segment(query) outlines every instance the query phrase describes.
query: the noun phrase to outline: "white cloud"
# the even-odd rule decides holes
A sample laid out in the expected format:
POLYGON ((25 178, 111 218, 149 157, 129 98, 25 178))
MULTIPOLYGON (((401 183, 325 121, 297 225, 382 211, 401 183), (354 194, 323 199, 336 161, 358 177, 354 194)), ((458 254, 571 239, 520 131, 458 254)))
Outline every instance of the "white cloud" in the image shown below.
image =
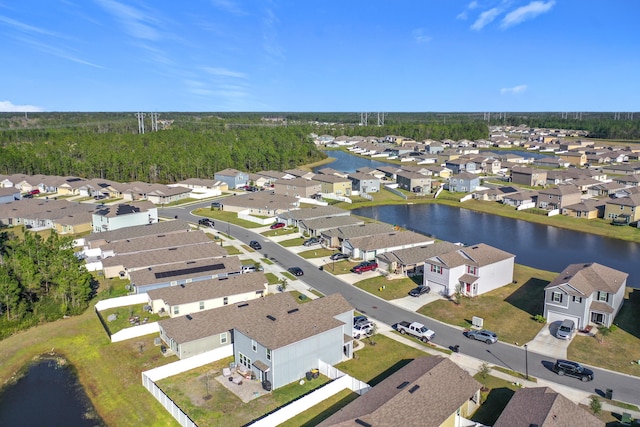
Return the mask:
POLYGON ((217 7, 229 13, 237 16, 246 15, 247 13, 235 2, 231 0, 211 0, 212 4, 217 7))
POLYGON ((471 1, 467 6, 465 10, 463 10, 460 14, 456 16, 456 19, 462 20, 466 20, 468 17, 468 11, 471 10, 475 9, 479 7, 479 5, 477 1, 471 1))
POLYGON ((550 11, 555 4, 555 0, 551 0, 547 2, 541 1, 533 1, 526 5, 518 8, 508 13, 503 19, 500 26, 505 29, 536 17, 539 15, 550 11))
POLYGON ((230 70, 225 68, 213 67, 203 67, 203 70, 210 74, 217 76, 231 77, 236 78, 246 78, 247 76, 246 74, 241 72, 230 70))
POLYGON ((96 0, 103 8, 114 16, 122 23, 127 33, 136 38, 155 41, 160 39, 161 37, 158 31, 149 24, 154 23, 155 19, 152 15, 146 14, 139 10, 132 7, 113 0, 96 0))
POLYGON ((501 94, 518 94, 523 92, 527 90, 527 85, 519 85, 509 88, 501 88, 500 91, 501 94))
POLYGON ((0 101, 0 112, 41 112, 45 110, 41 107, 30 105, 15 105, 9 101, 0 101))
POLYGON ((493 21, 501 12, 500 8, 493 8, 486 11, 482 12, 474 23, 469 27, 473 30, 480 30, 487 25, 493 21))
POLYGON ((412 34, 413 36, 415 41, 420 44, 427 43, 431 41, 432 39, 433 38, 424 34, 424 30, 422 29, 423 28, 413 29, 412 34))
POLYGON ((0 22, 3 22, 25 33, 38 34, 49 36, 58 36, 58 34, 39 27, 32 26, 16 20, 9 18, 5 16, 0 16, 0 22))

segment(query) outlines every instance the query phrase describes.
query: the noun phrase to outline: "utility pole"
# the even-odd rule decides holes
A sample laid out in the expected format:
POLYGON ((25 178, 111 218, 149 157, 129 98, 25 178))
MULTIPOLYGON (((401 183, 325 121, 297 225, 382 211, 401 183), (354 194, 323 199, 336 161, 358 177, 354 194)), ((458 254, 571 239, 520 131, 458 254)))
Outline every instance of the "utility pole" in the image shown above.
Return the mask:
POLYGON ((145 134, 144 119, 146 115, 147 114, 140 112, 139 112, 135 114, 138 120, 138 128, 139 134, 145 134))

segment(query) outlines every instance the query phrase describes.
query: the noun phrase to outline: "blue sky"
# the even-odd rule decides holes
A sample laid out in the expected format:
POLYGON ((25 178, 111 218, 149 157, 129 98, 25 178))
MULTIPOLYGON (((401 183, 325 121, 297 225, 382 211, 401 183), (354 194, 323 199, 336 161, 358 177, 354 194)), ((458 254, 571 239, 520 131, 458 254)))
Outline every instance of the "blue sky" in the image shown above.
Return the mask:
POLYGON ((0 111, 347 111, 362 112, 485 111, 640 111, 640 0, 466 0, 343 0, 337 1, 273 0, 0 0, 0 111))

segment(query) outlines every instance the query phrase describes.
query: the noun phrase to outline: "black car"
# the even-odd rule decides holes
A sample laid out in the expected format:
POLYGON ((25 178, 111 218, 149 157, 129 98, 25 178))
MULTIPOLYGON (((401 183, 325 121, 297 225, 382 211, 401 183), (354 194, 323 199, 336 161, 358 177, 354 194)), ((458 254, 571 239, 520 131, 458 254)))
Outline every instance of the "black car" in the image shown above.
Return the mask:
POLYGON ((590 369, 586 368, 579 364, 580 363, 564 360, 557 360, 552 369, 556 373, 561 376, 565 375, 580 379, 584 382, 591 381, 594 377, 594 373, 590 369))
POLYGON ((418 297, 424 294, 428 294, 430 291, 430 287, 428 286, 419 286, 409 291, 409 295, 413 297, 418 297))
POLYGON ((262 248, 261 244, 258 242, 254 240, 253 240, 249 242, 249 245, 252 249, 257 250, 261 250, 262 248))
POLYGON ((359 324, 368 322, 370 320, 366 317, 368 316, 361 315, 357 315, 359 316, 354 316, 353 324, 355 326, 359 324))
POLYGON ((210 227, 214 227, 214 221, 208 218, 201 218, 198 223, 201 225, 210 227))
POLYGON ((342 253, 335 253, 330 256, 330 259, 335 261, 339 260, 348 259, 349 257, 349 255, 342 253))
POLYGON ((317 237, 311 237, 303 242, 304 247, 305 246, 309 246, 316 245, 321 243, 320 239, 317 237))
POLYGON ((293 275, 296 276, 303 276, 303 270, 299 267, 289 267, 287 271, 293 275))

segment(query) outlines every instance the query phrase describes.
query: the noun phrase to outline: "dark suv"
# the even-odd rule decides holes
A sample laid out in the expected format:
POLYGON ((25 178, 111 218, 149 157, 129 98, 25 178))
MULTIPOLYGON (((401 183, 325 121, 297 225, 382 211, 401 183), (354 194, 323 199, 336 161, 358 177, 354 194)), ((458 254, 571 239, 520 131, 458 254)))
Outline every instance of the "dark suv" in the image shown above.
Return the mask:
POLYGON ((561 376, 565 375, 573 377, 580 379, 584 382, 590 381, 594 379, 594 374, 591 370, 580 365, 579 363, 565 360, 557 360, 553 367, 554 372, 561 376))
POLYGON ((214 227, 214 221, 208 218, 203 218, 199 220, 199 225, 207 226, 210 227, 214 227))
POLYGON ((262 249, 261 244, 257 241, 253 240, 251 241, 250 241, 249 245, 252 249, 256 250, 260 250, 262 249))
POLYGON ((365 261, 353 267, 351 271, 355 273, 361 274, 361 273, 369 271, 375 271, 378 267, 378 266, 377 262, 373 261, 365 261))

